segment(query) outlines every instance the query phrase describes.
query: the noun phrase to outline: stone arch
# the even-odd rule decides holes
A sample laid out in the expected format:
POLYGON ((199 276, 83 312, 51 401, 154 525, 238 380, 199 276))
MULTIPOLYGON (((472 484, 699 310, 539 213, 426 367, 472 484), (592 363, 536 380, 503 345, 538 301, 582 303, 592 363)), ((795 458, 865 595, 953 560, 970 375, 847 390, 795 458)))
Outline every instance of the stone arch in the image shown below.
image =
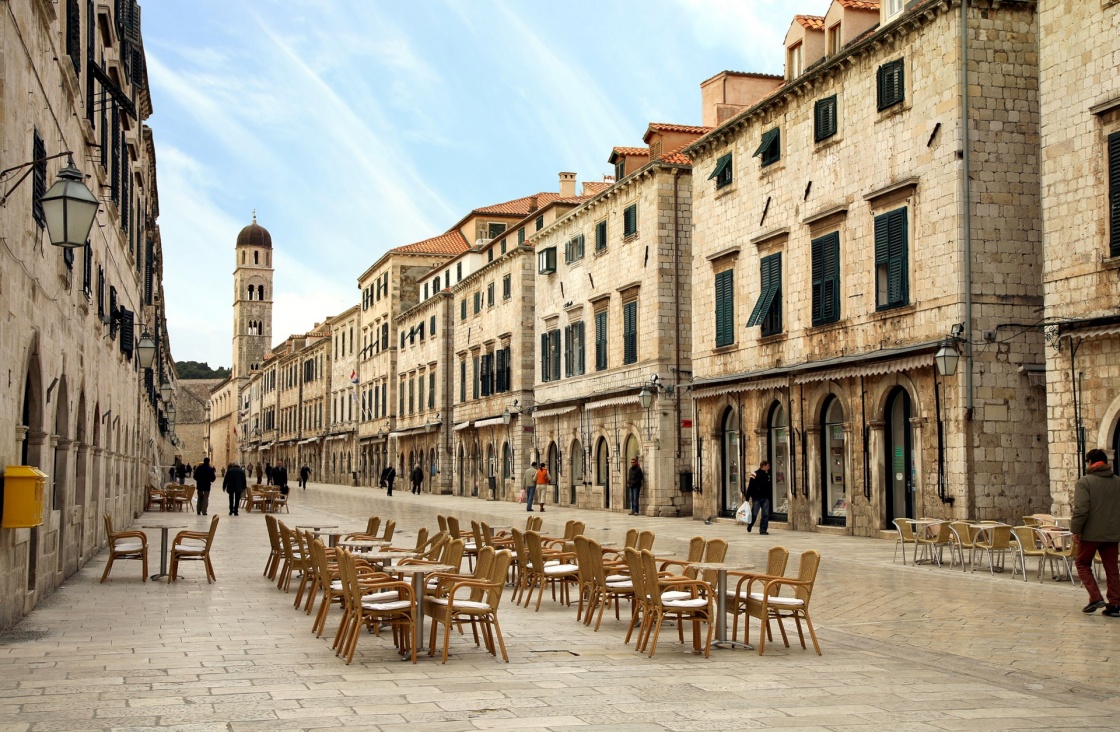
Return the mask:
POLYGON ((261 301, 265 300, 265 292, 264 285, 258 285, 257 289, 258 291, 258 297, 257 299, 261 301))
POLYGON ((847 419, 850 420, 855 411, 850 390, 840 383, 832 380, 814 383, 812 390, 805 396, 805 428, 807 430, 820 430, 824 407, 831 396, 839 400, 847 419))
POLYGON ((869 390, 867 403, 869 418, 881 418, 873 415, 883 415, 887 407, 892 393, 895 387, 900 387, 907 391, 911 401, 912 409, 912 417, 924 417, 926 412, 921 397, 921 392, 913 380, 905 372, 893 372, 884 376, 869 390))
MULTIPOLYGON (((787 413, 787 420, 790 412, 786 389, 775 388, 760 393, 755 403, 762 408, 757 409, 754 418, 754 432, 769 430, 771 412, 775 403, 780 403, 787 413)), ((745 430, 748 423, 744 420, 743 425, 745 430)))
MULTIPOLYGON (((1101 449, 1110 454, 1110 458, 1115 466, 1117 456, 1113 453, 1114 438, 1120 427, 1120 395, 1117 395, 1108 405, 1103 412, 1098 428, 1095 447, 1101 449)), ((1078 456, 1077 460, 1081 460, 1084 456, 1078 456)))

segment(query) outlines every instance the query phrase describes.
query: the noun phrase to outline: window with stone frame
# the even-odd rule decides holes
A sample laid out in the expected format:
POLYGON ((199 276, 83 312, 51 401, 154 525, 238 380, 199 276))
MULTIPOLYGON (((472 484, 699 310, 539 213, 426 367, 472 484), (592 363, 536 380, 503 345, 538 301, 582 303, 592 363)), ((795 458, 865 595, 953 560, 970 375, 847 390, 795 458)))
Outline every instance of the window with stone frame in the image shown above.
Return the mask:
POLYGON ((837 95, 834 94, 826 98, 818 100, 814 106, 814 142, 820 142, 835 135, 838 129, 837 110, 837 95))
POLYGON ((583 375, 585 371, 585 325, 581 320, 567 325, 564 330, 565 350, 565 375, 569 377, 583 375))
POLYGON ((606 308, 597 311, 594 316, 595 328, 596 370, 601 371, 608 368, 608 312, 606 308))
POLYGON ((466 403, 466 396, 467 370, 465 358, 460 358, 460 380, 459 399, 460 403, 466 403))
POLYGON ((816 326, 840 321, 840 264, 839 259, 840 235, 838 231, 811 240, 811 275, 812 283, 811 312, 812 324, 816 326))
POLYGON ((775 127, 764 133, 761 139, 760 144, 754 153, 754 157, 760 157, 762 167, 766 167, 779 161, 781 157, 781 151, 780 128, 775 127))
POLYGON ((476 353, 472 355, 472 363, 473 367, 472 376, 472 398, 476 400, 480 398, 480 354, 476 353))
POLYGON ((636 363, 638 359, 638 327, 637 316, 638 304, 636 299, 623 303, 623 364, 629 364, 636 363))
POLYGON ((722 188, 730 184, 733 180, 733 158, 732 153, 728 153, 717 159, 715 167, 709 177, 708 180, 715 180, 716 190, 722 188))
POLYGON ((882 111, 901 103, 905 98, 905 87, 904 64, 903 58, 879 66, 877 74, 877 90, 878 110, 882 111))
POLYGON ((623 233, 624 239, 628 239, 637 235, 638 231, 638 218, 637 203, 625 207, 623 214, 623 233))
POLYGON ((761 326, 761 335, 764 337, 782 332, 781 261, 781 251, 760 259, 760 294, 747 324, 747 328, 761 326))
POLYGON ((607 220, 604 219, 596 223, 595 228, 595 251, 598 252, 605 250, 607 245, 607 220))
POLYGON ((508 301, 512 296, 512 282, 510 274, 504 274, 502 284, 503 299, 508 301))
POLYGON ((558 327, 541 334, 541 378, 542 382, 556 381, 561 379, 561 334, 558 327))
POLYGON ((1108 186, 1110 237, 1109 242, 1110 256, 1115 257, 1120 256, 1120 131, 1109 134, 1107 142, 1108 167, 1109 171, 1108 186))
POLYGON ((495 287, 496 287, 494 282, 490 282, 487 286, 487 307, 493 307, 495 304, 495 287))
POLYGON ((717 348, 734 344, 735 340, 734 309, 734 269, 730 268, 717 273, 715 279, 715 344, 717 348))

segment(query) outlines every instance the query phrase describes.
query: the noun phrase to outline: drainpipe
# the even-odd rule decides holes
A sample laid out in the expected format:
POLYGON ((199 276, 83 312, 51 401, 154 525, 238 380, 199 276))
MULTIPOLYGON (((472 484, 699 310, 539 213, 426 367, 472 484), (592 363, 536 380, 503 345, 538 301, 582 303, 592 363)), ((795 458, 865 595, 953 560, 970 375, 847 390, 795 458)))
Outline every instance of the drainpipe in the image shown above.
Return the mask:
POLYGON ((974 414, 974 381, 972 291, 972 244, 971 207, 969 97, 967 0, 960 0, 961 66, 961 89, 962 159, 961 194, 963 201, 964 322, 965 400, 964 430, 965 486, 969 510, 975 511, 976 483, 973 469, 972 428, 971 424, 974 414))
MULTIPOLYGON (((682 453, 681 399, 681 338, 680 293, 679 283, 680 275, 680 256, 679 249, 680 243, 678 213, 679 208, 678 195, 679 169, 673 169, 673 217, 674 257, 673 292, 675 332, 674 344, 675 352, 675 392, 674 396, 676 429, 676 466, 679 473, 682 453)), ((696 426, 694 421, 693 425, 694 435, 696 434, 696 426)))

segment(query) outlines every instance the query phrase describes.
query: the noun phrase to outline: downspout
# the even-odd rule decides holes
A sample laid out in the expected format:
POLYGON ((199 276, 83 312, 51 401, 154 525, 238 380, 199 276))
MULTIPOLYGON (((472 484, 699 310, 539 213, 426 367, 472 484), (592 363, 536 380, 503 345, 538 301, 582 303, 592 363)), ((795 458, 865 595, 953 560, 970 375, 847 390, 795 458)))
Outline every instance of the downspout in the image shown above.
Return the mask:
MULTIPOLYGON (((681 329, 680 306, 680 255, 679 248, 680 244, 678 187, 679 177, 679 170, 673 169, 673 229, 674 247, 673 292, 675 335, 674 341, 675 357, 675 392, 674 396, 676 431, 676 466, 679 472, 682 453, 681 400, 681 329)), ((696 427, 694 421, 693 425, 694 435, 696 427)))
POLYGON ((971 258, 972 250, 970 158, 969 97, 967 0, 961 0, 961 75, 962 127, 962 163, 963 167, 962 182, 963 216, 964 274, 965 283, 964 294, 965 353, 966 409, 965 420, 972 421, 974 406, 972 330, 972 271, 971 258))

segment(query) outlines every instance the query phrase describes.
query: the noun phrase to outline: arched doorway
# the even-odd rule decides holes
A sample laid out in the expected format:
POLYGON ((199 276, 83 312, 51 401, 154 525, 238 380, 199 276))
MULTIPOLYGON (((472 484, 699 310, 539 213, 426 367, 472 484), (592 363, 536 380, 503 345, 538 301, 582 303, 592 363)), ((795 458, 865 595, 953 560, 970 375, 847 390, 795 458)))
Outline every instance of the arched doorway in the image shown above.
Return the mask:
POLYGON ((1112 440, 1113 464, 1114 474, 1120 475, 1120 423, 1114 429, 1112 440))
POLYGON ((577 505, 577 486, 582 485, 584 478, 584 463, 585 457, 584 450, 581 444, 578 440, 574 440, 570 449, 570 487, 569 504, 573 506, 577 505))
POLYGON ((821 487, 822 509, 821 520, 823 525, 842 526, 846 525, 848 501, 846 490, 846 451, 844 425, 845 418, 841 401, 833 395, 828 397, 822 409, 821 426, 821 487))
POLYGON ((740 432, 737 412, 729 407, 725 410, 721 425, 722 438, 721 443, 722 484, 719 514, 725 517, 733 517, 738 506, 742 501, 742 453, 740 432))
MULTIPOLYGON (((21 464, 42 468, 44 435, 43 433, 42 386, 37 355, 33 355, 28 364, 23 393, 22 424, 25 430, 21 447, 21 464)), ((37 586, 37 569, 39 554, 38 542, 40 537, 40 527, 31 527, 27 546, 27 568, 26 591, 34 591, 37 586)), ((32 354, 36 353, 34 340, 32 346, 32 354)))
POLYGON ((549 475, 552 479, 552 483, 550 484, 551 492, 550 500, 555 504, 559 502, 559 474, 560 462, 559 450, 555 442, 551 442, 548 447, 547 454, 547 467, 549 475))
MULTIPOLYGON (((623 457, 624 457, 622 470, 624 477, 629 469, 632 459, 640 455, 640 443, 632 434, 627 436, 624 444, 623 457)), ((623 508, 628 511, 632 509, 628 490, 623 490, 623 508)), ((648 498, 649 492, 649 478, 650 466, 646 465, 641 466, 646 475, 646 485, 643 491, 648 498)))
POLYGON ((463 445, 460 443, 458 451, 458 494, 461 496, 465 495, 465 481, 464 477, 465 469, 465 451, 463 445))
POLYGON ((595 458, 595 478, 596 484, 603 487, 604 508, 609 509, 611 505, 610 474, 609 459, 609 447, 606 438, 600 437, 596 445, 595 458))
POLYGON ((888 526, 893 519, 902 517, 915 518, 914 497, 912 437, 910 421, 912 408, 910 396, 906 390, 901 387, 896 387, 889 396, 885 412, 885 440, 886 516, 888 526))
POLYGON ((775 521, 788 521, 789 485, 790 476, 789 469, 789 438, 787 412, 784 406, 776 400, 772 405, 768 417, 768 445, 774 498, 771 518, 775 521))

